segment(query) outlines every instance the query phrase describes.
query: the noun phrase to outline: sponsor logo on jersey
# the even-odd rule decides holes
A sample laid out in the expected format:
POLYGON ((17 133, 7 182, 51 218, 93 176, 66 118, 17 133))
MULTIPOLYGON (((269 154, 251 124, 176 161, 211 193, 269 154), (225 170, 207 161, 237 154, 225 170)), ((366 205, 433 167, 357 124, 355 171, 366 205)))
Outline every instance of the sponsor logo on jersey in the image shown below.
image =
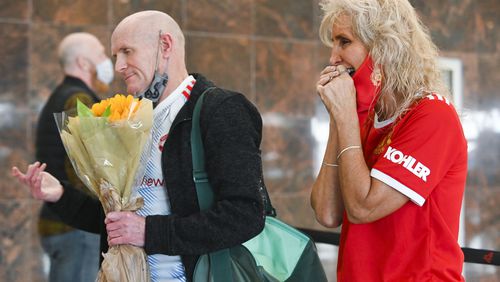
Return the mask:
POLYGON ((387 146, 391 144, 392 140, 391 139, 393 132, 391 128, 391 132, 384 137, 382 141, 378 144, 376 148, 374 149, 373 154, 378 155, 379 155, 384 151, 387 146))
POLYGON ((164 186, 164 180, 162 179, 155 178, 151 178, 143 177, 141 184, 141 186, 154 187, 160 186, 164 186))
POLYGON ((160 152, 162 152, 164 148, 164 145, 168 137, 168 134, 166 134, 162 136, 159 141, 159 148, 160 152))
POLYGON ((385 158, 396 164, 400 164, 405 168, 421 179, 425 182, 427 181, 427 176, 429 176, 431 172, 429 168, 420 162, 410 155, 406 155, 402 152, 396 149, 389 146, 385 154, 384 153, 384 158, 385 158))

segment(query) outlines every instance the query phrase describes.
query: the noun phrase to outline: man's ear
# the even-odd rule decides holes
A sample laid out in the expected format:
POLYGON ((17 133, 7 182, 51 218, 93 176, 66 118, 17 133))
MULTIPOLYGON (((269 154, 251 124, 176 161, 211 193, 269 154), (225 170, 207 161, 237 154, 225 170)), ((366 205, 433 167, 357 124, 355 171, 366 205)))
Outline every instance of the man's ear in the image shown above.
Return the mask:
POLYGON ((77 56, 76 59, 76 64, 78 67, 79 68, 85 71, 90 71, 91 67, 92 67, 88 59, 87 59, 82 56, 77 56))
POLYGON ((167 33, 164 33, 160 35, 161 51, 163 59, 164 58, 168 58, 172 52, 173 50, 173 38, 171 34, 167 33))

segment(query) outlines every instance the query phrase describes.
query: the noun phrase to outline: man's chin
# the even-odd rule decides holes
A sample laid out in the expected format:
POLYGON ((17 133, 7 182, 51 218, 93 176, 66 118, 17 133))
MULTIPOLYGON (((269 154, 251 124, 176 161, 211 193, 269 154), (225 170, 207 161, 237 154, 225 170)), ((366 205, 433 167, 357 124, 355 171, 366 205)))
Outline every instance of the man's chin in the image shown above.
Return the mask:
POLYGON ((143 91, 142 89, 144 89, 147 87, 141 88, 140 86, 133 84, 126 84, 128 93, 133 95, 136 96, 136 94, 137 94, 143 91))
POLYGON ((132 95, 137 96, 137 93, 139 93, 138 89, 136 88, 138 87, 131 87, 127 86, 127 93, 131 94, 132 95))

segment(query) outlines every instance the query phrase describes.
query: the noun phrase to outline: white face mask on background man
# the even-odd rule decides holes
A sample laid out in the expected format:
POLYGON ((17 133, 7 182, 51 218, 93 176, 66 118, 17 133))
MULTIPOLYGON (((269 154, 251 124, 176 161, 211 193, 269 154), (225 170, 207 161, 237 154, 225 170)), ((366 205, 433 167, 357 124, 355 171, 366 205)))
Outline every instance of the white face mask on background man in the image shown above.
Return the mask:
POLYGON ((108 58, 107 59, 101 62, 96 65, 96 75, 98 80, 103 83, 107 85, 108 85, 113 81, 114 73, 113 65, 112 61, 108 58))

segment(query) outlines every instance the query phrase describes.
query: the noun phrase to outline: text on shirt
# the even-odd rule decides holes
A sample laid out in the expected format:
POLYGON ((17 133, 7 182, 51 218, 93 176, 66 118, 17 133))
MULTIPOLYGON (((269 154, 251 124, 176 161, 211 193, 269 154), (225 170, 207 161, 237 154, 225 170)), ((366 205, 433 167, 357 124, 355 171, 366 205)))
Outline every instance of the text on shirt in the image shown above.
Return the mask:
POLYGON ((420 162, 418 162, 415 158, 410 155, 406 155, 400 151, 396 149, 389 146, 384 156, 387 159, 396 164, 402 164, 404 168, 405 168, 421 179, 425 182, 427 181, 427 176, 429 176, 431 172, 429 168, 420 162))

